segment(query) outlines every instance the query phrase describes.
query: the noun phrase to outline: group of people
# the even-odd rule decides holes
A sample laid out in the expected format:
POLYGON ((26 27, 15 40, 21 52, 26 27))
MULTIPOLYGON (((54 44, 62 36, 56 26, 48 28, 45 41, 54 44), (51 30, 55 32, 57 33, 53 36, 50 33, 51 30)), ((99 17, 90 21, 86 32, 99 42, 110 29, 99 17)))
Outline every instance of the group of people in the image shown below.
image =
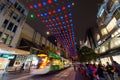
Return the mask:
POLYGON ((120 80, 120 64, 119 64, 115 61, 114 60, 112 65, 110 65, 107 61, 107 65, 106 66, 101 64, 95 65, 97 64, 80 64, 78 70, 79 68, 79 70, 84 77, 88 77, 89 79, 90 80, 120 80))

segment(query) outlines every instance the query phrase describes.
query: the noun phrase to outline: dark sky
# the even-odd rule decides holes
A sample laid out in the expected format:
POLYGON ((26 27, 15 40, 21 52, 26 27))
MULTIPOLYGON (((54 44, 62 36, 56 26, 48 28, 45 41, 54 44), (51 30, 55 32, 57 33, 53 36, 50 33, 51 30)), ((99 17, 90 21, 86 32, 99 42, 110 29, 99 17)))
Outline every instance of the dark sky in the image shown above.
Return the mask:
MULTIPOLYGON (((96 23, 96 17, 98 10, 98 4, 103 2, 101 1, 103 0, 70 0, 73 1, 75 5, 72 7, 72 11, 73 15, 72 17, 73 19, 74 29, 76 40, 76 41, 80 42, 78 41, 81 40, 85 38, 85 36, 87 29, 91 28, 92 26, 93 28, 96 23)), ((39 19, 36 18, 35 20, 30 20, 30 18, 27 19, 28 24, 29 24, 35 29, 43 35, 47 37, 46 32, 47 31, 48 31, 45 25, 40 23, 39 19)), ((27 3, 25 3, 25 0, 19 0, 22 1, 27 7, 29 3, 30 4, 33 3, 38 0, 32 0, 27 3)), ((61 0, 59 1, 63 1, 65 0, 61 0)))

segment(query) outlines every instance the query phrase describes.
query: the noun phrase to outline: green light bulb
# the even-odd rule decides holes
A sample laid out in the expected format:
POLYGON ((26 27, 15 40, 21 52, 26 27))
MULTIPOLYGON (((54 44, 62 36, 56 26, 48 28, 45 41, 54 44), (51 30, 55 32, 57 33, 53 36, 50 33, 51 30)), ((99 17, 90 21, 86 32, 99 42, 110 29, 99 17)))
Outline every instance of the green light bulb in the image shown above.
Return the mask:
POLYGON ((32 14, 29 16, 32 18, 34 18, 34 15, 32 14))

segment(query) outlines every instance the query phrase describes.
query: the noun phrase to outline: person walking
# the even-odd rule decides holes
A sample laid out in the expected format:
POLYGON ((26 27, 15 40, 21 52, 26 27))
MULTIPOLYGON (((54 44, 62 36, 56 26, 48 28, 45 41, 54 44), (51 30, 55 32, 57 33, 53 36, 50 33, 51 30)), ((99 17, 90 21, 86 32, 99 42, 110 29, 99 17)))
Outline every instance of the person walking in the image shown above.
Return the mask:
POLYGON ((108 63, 110 62, 107 62, 106 70, 108 73, 111 79, 112 80, 114 80, 114 70, 113 66, 108 63))
POLYGON ((96 76, 97 74, 99 78, 97 79, 100 80, 105 80, 104 71, 104 69, 102 65, 100 64, 98 64, 98 69, 97 67, 96 76))
POLYGON ((113 61, 113 65, 116 73, 117 73, 119 80, 120 80, 120 64, 119 64, 115 61, 113 61))

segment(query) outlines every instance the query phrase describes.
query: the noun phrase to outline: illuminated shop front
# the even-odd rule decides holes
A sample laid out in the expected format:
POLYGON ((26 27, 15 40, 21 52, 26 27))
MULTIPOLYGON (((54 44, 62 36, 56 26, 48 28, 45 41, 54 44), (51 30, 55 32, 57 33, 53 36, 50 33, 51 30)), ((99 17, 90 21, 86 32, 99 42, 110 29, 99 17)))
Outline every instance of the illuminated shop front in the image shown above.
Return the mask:
POLYGON ((9 60, 8 68, 11 67, 13 68, 9 70, 11 70, 15 69, 15 67, 21 66, 25 61, 26 60, 28 55, 29 55, 29 52, 17 49, 8 47, 3 45, 0 45, 0 58, 4 58, 9 60))
MULTIPOLYGON (((100 48, 99 48, 99 53, 103 54, 102 53, 106 53, 106 52, 109 52, 107 53, 108 56, 112 56, 113 60, 117 61, 118 63, 120 63, 120 60, 119 59, 120 59, 120 32, 119 31, 120 29, 118 29, 116 32, 112 34, 112 38, 109 41, 100 46, 100 48), (118 34, 116 34, 117 32, 118 34), (111 52, 114 51, 114 52, 111 52), (111 53, 109 54, 109 53, 111 53), (115 34, 116 34, 116 35, 115 34)), ((103 60, 105 62, 105 61, 110 61, 106 59, 103 59, 103 60)), ((106 58, 107 58, 107 57, 106 58)))

